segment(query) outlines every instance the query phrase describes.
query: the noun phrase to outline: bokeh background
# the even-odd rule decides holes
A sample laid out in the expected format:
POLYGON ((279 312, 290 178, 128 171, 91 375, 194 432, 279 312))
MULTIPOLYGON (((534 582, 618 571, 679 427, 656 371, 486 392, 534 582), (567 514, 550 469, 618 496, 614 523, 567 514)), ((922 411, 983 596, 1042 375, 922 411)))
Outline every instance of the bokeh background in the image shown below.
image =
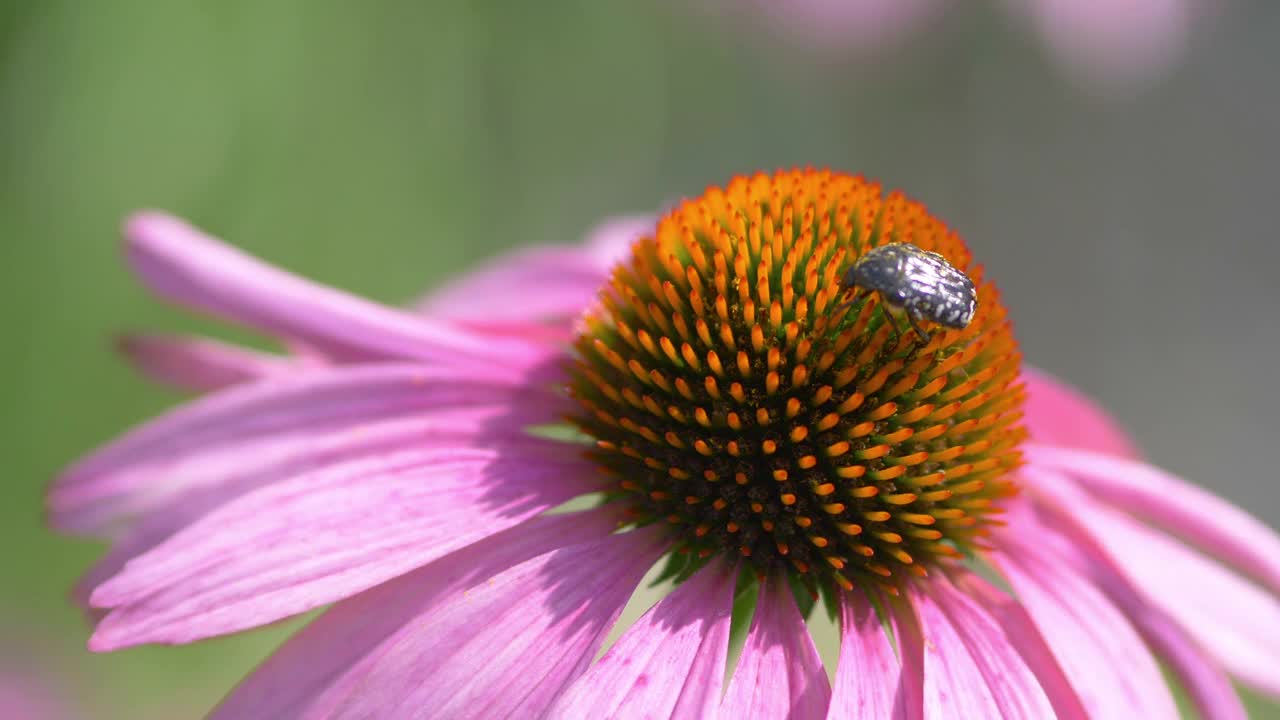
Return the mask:
MULTIPOLYGON (((160 718, 199 716, 292 628, 287 626, 183 648, 144 648, 101 657, 83 651, 87 625, 66 599, 67 589, 101 549, 90 543, 51 536, 41 524, 41 490, 60 465, 178 399, 141 381, 112 353, 112 334, 129 328, 231 332, 153 303, 128 276, 118 256, 118 221, 134 207, 168 208, 285 267, 386 301, 398 302, 507 247, 574 240, 605 215, 648 210, 744 171, 813 164, 867 173, 924 201, 965 235, 1004 289, 1028 358, 1105 400, 1156 461, 1229 497, 1275 525, 1280 519, 1276 466, 1280 284, 1276 215, 1280 202, 1280 2, 1176 0, 1145 3, 1149 16, 1076 18, 1034 14, 1038 2, 901 2, 896 9, 807 21, 806 9, 835 3, 801 0, 781 14, 762 0, 474 2, 386 3, 9 0, 0 4, 0 436, 4 471, 0 493, 0 664, 41 676, 48 692, 83 717, 160 718)), ((1250 698, 1256 717, 1280 717, 1277 707, 1250 698)))

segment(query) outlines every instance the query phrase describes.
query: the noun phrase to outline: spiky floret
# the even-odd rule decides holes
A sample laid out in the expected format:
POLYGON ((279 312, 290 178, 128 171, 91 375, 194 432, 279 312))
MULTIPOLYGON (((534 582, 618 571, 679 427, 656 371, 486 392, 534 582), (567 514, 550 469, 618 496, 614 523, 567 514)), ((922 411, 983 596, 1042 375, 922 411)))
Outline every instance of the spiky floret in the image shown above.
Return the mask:
POLYGON ((1020 355, 995 287, 984 280, 962 240, 919 204, 860 177, 804 169, 735 179, 673 209, 618 268, 583 321, 570 388, 583 409, 574 422, 597 441, 592 455, 612 476, 610 498, 628 504, 636 523, 670 523, 678 552, 704 558, 722 552, 745 558, 763 574, 785 569, 814 588, 873 583, 893 588, 901 578, 973 548, 998 511, 993 501, 1015 492, 1009 473, 1020 461, 1022 388, 1018 381, 1020 355), (932 327, 930 343, 895 324, 875 294, 843 310, 839 279, 851 263, 873 246, 903 241, 940 253, 974 280, 978 298, 976 317, 963 331, 932 327))

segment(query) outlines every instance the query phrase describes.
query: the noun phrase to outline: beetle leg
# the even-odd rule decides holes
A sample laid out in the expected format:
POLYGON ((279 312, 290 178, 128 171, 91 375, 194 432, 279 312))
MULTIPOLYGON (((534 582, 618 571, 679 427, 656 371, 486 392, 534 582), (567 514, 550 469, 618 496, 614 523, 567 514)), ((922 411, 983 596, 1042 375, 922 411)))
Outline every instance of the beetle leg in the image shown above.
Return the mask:
POLYGON ((840 305, 831 313, 833 316, 837 316, 841 314, 850 307, 858 302, 869 294, 869 291, 857 290, 852 295, 850 299, 840 305))
POLYGON ((890 310, 888 304, 884 302, 883 294, 881 298, 880 308, 884 316, 885 323, 889 325, 894 334, 895 344, 901 337, 901 332, 898 321, 895 316, 890 310))
POLYGON ((906 314, 912 327, 925 344, 929 343, 931 339, 930 333, 923 328, 919 323, 919 320, 914 312, 908 310, 906 314))

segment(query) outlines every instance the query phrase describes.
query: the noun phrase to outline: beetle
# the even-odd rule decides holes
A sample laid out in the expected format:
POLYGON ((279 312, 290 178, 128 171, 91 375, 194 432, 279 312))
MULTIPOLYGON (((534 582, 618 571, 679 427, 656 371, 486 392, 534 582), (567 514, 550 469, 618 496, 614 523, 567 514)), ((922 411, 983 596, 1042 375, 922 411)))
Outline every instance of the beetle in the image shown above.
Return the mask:
MULTIPOLYGON (((897 242, 870 249, 855 261, 842 276, 839 287, 842 293, 853 291, 855 295, 837 310, 842 311, 872 292, 879 292, 882 304, 897 310, 903 310, 919 337, 927 344, 932 336, 921 326, 920 321, 928 321, 947 328, 962 329, 968 326, 974 317, 976 306, 976 291, 972 280, 938 253, 925 250, 911 243, 897 242)), ((899 326, 886 309, 886 316, 896 334, 899 326)))

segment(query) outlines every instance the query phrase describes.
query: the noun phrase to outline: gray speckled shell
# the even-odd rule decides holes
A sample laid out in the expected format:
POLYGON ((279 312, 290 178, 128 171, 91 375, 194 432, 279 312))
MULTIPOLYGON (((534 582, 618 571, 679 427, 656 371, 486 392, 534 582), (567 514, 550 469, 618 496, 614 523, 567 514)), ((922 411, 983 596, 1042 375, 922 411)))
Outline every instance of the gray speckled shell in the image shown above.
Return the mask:
POLYGON ((976 290, 970 278, 939 254, 927 251, 908 243, 894 243, 871 249, 856 261, 843 276, 842 285, 847 288, 857 287, 881 293, 882 302, 904 309, 914 317, 955 329, 966 328, 973 318, 976 307, 976 290))

